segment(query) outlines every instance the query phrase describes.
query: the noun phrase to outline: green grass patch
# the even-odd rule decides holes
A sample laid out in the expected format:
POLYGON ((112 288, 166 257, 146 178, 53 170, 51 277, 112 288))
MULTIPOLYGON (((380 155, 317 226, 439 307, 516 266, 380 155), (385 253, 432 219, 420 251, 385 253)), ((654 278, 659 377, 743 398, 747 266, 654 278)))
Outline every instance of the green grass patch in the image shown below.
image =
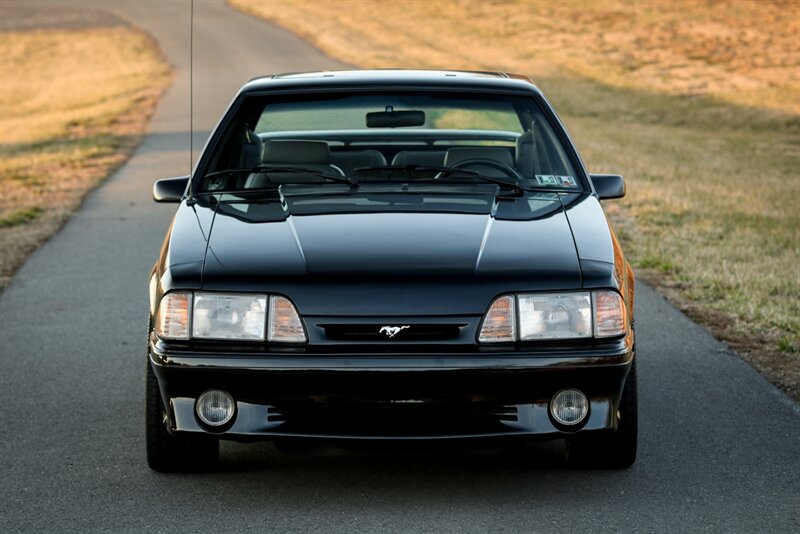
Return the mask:
POLYGON ((43 212, 42 208, 34 207, 17 210, 5 215, 0 216, 0 228, 8 228, 23 225, 36 220, 43 212))
POLYGON ((782 352, 790 353, 794 353, 798 352, 798 347, 790 336, 787 335, 782 337, 778 341, 778 349, 782 352))

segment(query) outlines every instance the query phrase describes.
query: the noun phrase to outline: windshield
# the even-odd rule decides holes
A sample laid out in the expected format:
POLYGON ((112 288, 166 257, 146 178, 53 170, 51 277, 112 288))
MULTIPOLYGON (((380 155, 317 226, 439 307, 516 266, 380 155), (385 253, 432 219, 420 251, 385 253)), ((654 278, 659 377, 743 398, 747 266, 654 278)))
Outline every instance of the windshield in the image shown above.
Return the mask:
POLYGON ((517 192, 525 190, 581 191, 581 183, 554 129, 533 98, 520 96, 463 94, 444 92, 374 92, 269 96, 257 95, 247 96, 226 129, 210 159, 197 192, 263 190, 291 185, 319 187, 345 181, 355 187, 375 183, 409 189, 424 184, 429 189, 432 184, 443 190, 455 190, 466 182, 486 184, 482 190, 515 187, 517 192))

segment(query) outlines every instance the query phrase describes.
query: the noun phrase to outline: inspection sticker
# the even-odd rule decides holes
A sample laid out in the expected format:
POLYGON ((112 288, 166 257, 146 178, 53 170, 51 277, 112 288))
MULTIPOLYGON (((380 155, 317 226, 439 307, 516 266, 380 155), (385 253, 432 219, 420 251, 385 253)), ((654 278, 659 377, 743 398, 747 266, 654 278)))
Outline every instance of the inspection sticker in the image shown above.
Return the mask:
POLYGON ((576 187, 577 185, 575 178, 571 176, 557 175, 535 175, 537 181, 540 185, 563 186, 572 187, 576 187))

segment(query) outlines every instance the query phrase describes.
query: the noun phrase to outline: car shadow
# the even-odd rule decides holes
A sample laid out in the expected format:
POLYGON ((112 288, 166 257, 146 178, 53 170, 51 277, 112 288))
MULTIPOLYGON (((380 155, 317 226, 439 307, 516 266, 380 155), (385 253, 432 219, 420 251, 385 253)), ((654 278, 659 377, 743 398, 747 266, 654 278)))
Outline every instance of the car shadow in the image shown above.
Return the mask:
POLYGON ((478 446, 458 444, 359 444, 345 446, 325 443, 300 453, 283 453, 270 443, 222 443, 220 466, 212 472, 189 474, 157 475, 156 485, 197 495, 197 487, 213 487, 217 505, 249 513, 269 506, 281 511, 334 507, 338 513, 361 513, 366 506, 389 510, 424 508, 430 506, 448 508, 472 507, 478 509, 496 505, 513 509, 525 509, 533 500, 543 503, 565 500, 576 502, 596 494, 593 485, 600 481, 609 488, 628 487, 635 478, 634 470, 588 471, 570 466, 565 459, 563 442, 556 441, 513 446, 478 446))
POLYGON ((325 442, 287 447, 266 442, 251 444, 223 443, 221 450, 221 460, 217 473, 290 472, 301 469, 307 476, 310 470, 330 471, 340 469, 350 472, 364 470, 374 473, 384 470, 385 474, 419 471, 429 475, 438 473, 447 474, 475 472, 490 470, 494 473, 502 471, 570 469, 570 464, 566 461, 563 440, 537 442, 502 444, 426 443, 411 442, 363 443, 356 442, 338 443, 325 442))

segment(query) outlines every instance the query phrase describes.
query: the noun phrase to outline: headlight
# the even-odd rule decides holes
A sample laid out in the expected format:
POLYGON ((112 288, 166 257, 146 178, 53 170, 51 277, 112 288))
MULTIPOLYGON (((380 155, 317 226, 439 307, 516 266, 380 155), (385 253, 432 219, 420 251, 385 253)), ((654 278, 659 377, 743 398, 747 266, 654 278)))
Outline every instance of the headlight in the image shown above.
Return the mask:
POLYGON ((551 293, 530 293, 497 297, 484 318, 478 340, 483 343, 566 339, 597 338, 618 336, 624 334, 627 328, 627 317, 625 304, 620 295, 613 291, 551 293))
POLYGON ((524 341, 546 339, 563 339, 592 337, 591 298, 588 292, 579 293, 551 294, 524 294, 518 295, 519 310, 519 340, 524 341))
POLYGON ((223 293, 205 292, 173 291, 164 295, 159 305, 156 320, 156 333, 160 338, 174 340, 187 340, 192 339, 262 341, 281 343, 305 343, 307 339, 300 317, 293 303, 285 297, 274 295, 227 294, 223 293))
POLYGON ((194 310, 192 336, 198 339, 221 339, 264 340, 266 329, 266 309, 267 297, 263 295, 235 295, 197 292, 194 296, 194 310))

